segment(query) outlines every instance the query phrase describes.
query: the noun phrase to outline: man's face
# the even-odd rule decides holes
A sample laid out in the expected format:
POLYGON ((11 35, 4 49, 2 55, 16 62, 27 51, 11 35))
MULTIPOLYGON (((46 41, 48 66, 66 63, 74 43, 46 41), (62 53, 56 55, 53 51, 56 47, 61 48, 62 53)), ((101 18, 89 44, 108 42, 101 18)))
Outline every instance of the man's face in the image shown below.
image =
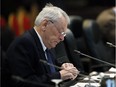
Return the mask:
POLYGON ((65 34, 66 36, 65 32, 67 28, 67 23, 65 19, 63 17, 61 20, 60 18, 58 22, 53 22, 50 20, 45 21, 47 22, 47 24, 45 28, 45 31, 43 37, 43 41, 46 47, 50 49, 51 48, 57 47, 56 46, 59 42, 64 40, 65 34))

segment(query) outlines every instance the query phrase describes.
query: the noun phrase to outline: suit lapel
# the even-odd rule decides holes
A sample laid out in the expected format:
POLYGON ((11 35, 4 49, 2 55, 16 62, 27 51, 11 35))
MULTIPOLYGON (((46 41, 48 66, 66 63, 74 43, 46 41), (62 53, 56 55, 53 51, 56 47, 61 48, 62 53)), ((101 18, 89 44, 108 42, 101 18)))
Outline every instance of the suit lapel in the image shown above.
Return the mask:
MULTIPOLYGON (((42 45, 39 38, 36 33, 34 29, 30 29, 32 30, 29 30, 29 32, 34 39, 34 41, 36 44, 38 51, 40 54, 41 55, 39 55, 41 59, 46 61, 45 53, 42 47, 42 45)), ((45 64, 43 64, 45 69, 45 71, 50 72, 49 66, 45 64)))

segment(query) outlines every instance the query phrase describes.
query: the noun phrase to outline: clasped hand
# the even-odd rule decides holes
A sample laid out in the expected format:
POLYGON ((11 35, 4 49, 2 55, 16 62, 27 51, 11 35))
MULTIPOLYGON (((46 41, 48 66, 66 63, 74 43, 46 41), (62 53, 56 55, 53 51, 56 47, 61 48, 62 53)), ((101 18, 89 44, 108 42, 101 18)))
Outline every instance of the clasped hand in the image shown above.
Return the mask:
POLYGON ((69 79, 74 80, 77 76, 79 73, 79 71, 75 68, 77 67, 73 67, 75 66, 71 63, 66 63, 62 64, 61 68, 63 69, 60 71, 61 77, 62 80, 66 80, 69 79))

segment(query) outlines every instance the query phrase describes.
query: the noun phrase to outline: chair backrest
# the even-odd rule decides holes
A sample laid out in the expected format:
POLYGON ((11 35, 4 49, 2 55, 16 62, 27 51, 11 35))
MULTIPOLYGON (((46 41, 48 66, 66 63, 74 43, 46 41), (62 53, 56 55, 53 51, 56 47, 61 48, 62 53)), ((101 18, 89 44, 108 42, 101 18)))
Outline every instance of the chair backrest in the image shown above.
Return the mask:
POLYGON ((66 51, 64 42, 60 42, 55 48, 56 58, 57 56, 57 61, 61 64, 65 62, 69 62, 68 56, 66 51))
POLYGON ((76 41, 73 34, 69 28, 66 33, 67 33, 67 36, 66 36, 64 41, 66 50, 68 55, 69 61, 73 63, 80 71, 83 71, 83 66, 79 55, 74 53, 74 50, 77 50, 77 46, 76 41))
MULTIPOLYGON (((77 47, 81 52, 86 53, 87 53, 87 50, 85 42, 83 35, 83 26, 82 28, 83 22, 83 18, 80 16, 74 15, 70 15, 70 23, 68 27, 69 27, 69 28, 72 32, 73 33, 76 40, 76 43, 77 47)), ((83 56, 80 57, 83 58, 83 56)))
POLYGON ((74 50, 77 49, 75 39, 73 35, 73 34, 70 29, 67 29, 66 34, 67 34, 64 41, 57 45, 57 46, 55 49, 57 57, 58 55, 57 59, 58 57, 57 61, 58 60, 61 62, 69 61, 69 62, 73 63, 76 68, 77 66, 77 69, 83 72, 84 72, 82 63, 80 58, 78 54, 74 54, 74 50))
POLYGON ((70 22, 69 26, 68 26, 70 30, 71 30, 74 35, 75 38, 78 38, 82 36, 82 24, 83 20, 82 17, 73 15, 71 15, 70 18, 70 22))
POLYGON ((101 39, 101 35, 99 29, 99 27, 95 21, 96 20, 87 19, 85 20, 84 20, 83 24, 83 28, 84 36, 87 46, 90 52, 90 55, 96 57, 100 58, 100 56, 101 55, 97 54, 97 48, 96 47, 98 43, 99 46, 102 46, 102 44, 100 45, 101 39))
MULTIPOLYGON (((84 37, 89 51, 89 55, 90 55, 99 59, 105 61, 112 63, 113 63, 113 60, 109 59, 112 58, 112 51, 109 47, 108 48, 104 42, 103 43, 102 37, 99 26, 98 25, 95 20, 87 19, 85 21, 84 19, 83 25, 84 37)), ((93 60, 93 64, 95 65, 102 64, 104 64, 98 61, 93 60)))
POLYGON ((85 34, 86 36, 90 41, 91 39, 91 43, 93 40, 93 42, 98 43, 101 38, 101 33, 98 25, 95 20, 88 19, 84 20, 83 25, 84 36, 85 34), (87 33, 88 35, 89 36, 86 35, 87 33), (91 37, 89 37, 90 34, 91 37))

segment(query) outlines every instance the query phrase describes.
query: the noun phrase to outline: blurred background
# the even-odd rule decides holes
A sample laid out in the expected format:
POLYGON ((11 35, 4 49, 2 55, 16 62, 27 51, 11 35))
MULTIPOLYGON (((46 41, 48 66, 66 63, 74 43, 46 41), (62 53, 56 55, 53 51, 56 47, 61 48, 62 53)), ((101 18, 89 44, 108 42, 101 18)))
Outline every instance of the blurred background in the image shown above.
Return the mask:
POLYGON ((104 10, 112 7, 115 6, 115 0, 1 0, 1 6, 0 13, 1 11, 0 20, 0 24, 1 28, 5 27, 10 28, 13 32, 15 36, 21 35, 24 31, 32 27, 33 25, 34 20, 36 16, 41 10, 45 5, 45 4, 50 2, 51 3, 54 5, 61 7, 64 10, 70 15, 74 15, 82 17, 84 19, 96 19, 96 18, 100 12, 101 13, 104 10))
POLYGON ((6 18, 8 18, 9 14, 13 12, 14 12, 14 13, 18 11, 20 7, 23 7, 26 11, 30 12, 31 11, 31 7, 35 4, 37 5, 39 12, 41 9, 45 4, 45 3, 50 2, 55 5, 60 7, 66 11, 69 15, 79 15, 85 18, 96 18, 97 15, 103 10, 109 8, 113 6, 115 6, 115 0, 1 0, 1 15, 5 17, 6 18))
MULTIPOLYGON (((91 49, 87 49, 91 47, 89 47, 87 42, 85 42, 79 37, 83 36, 82 32, 83 31, 79 29, 86 28, 82 26, 85 24, 83 24, 84 20, 88 19, 95 20, 101 12, 107 9, 111 8, 115 6, 115 0, 1 0, 1 4, 0 11, 1 9, 0 22, 0 28, 1 36, 0 34, 1 39, 0 40, 1 47, 3 52, 6 52, 7 49, 10 44, 15 37, 19 36, 32 27, 33 27, 35 18, 41 10, 45 5, 45 4, 50 2, 51 3, 56 6, 60 7, 61 8, 65 11, 66 11, 70 17, 72 21, 75 16, 77 16, 75 17, 80 20, 79 21, 76 25, 69 25, 69 27, 72 31, 76 39, 77 48, 83 52, 91 55, 97 57, 99 56, 95 56, 100 53, 96 52, 95 54, 91 52, 91 49), (79 31, 76 32, 75 29, 73 32, 73 28, 76 26, 79 30, 79 31)), ((90 64, 94 62, 91 62, 82 56, 80 56, 83 62, 83 66, 87 66, 83 69, 87 72, 91 71, 89 67, 93 64, 90 64)), ((101 49, 104 46, 100 46, 101 49)), ((88 39, 86 37, 86 39, 85 41, 88 39)), ((105 53, 106 54, 104 51, 103 56, 104 54, 105 53)), ((86 36, 85 34, 84 36, 86 36)), ((98 46, 100 45, 96 45, 98 46)), ((97 48, 99 47, 95 47, 97 48)), ((103 51, 102 49, 101 51, 103 51)))

